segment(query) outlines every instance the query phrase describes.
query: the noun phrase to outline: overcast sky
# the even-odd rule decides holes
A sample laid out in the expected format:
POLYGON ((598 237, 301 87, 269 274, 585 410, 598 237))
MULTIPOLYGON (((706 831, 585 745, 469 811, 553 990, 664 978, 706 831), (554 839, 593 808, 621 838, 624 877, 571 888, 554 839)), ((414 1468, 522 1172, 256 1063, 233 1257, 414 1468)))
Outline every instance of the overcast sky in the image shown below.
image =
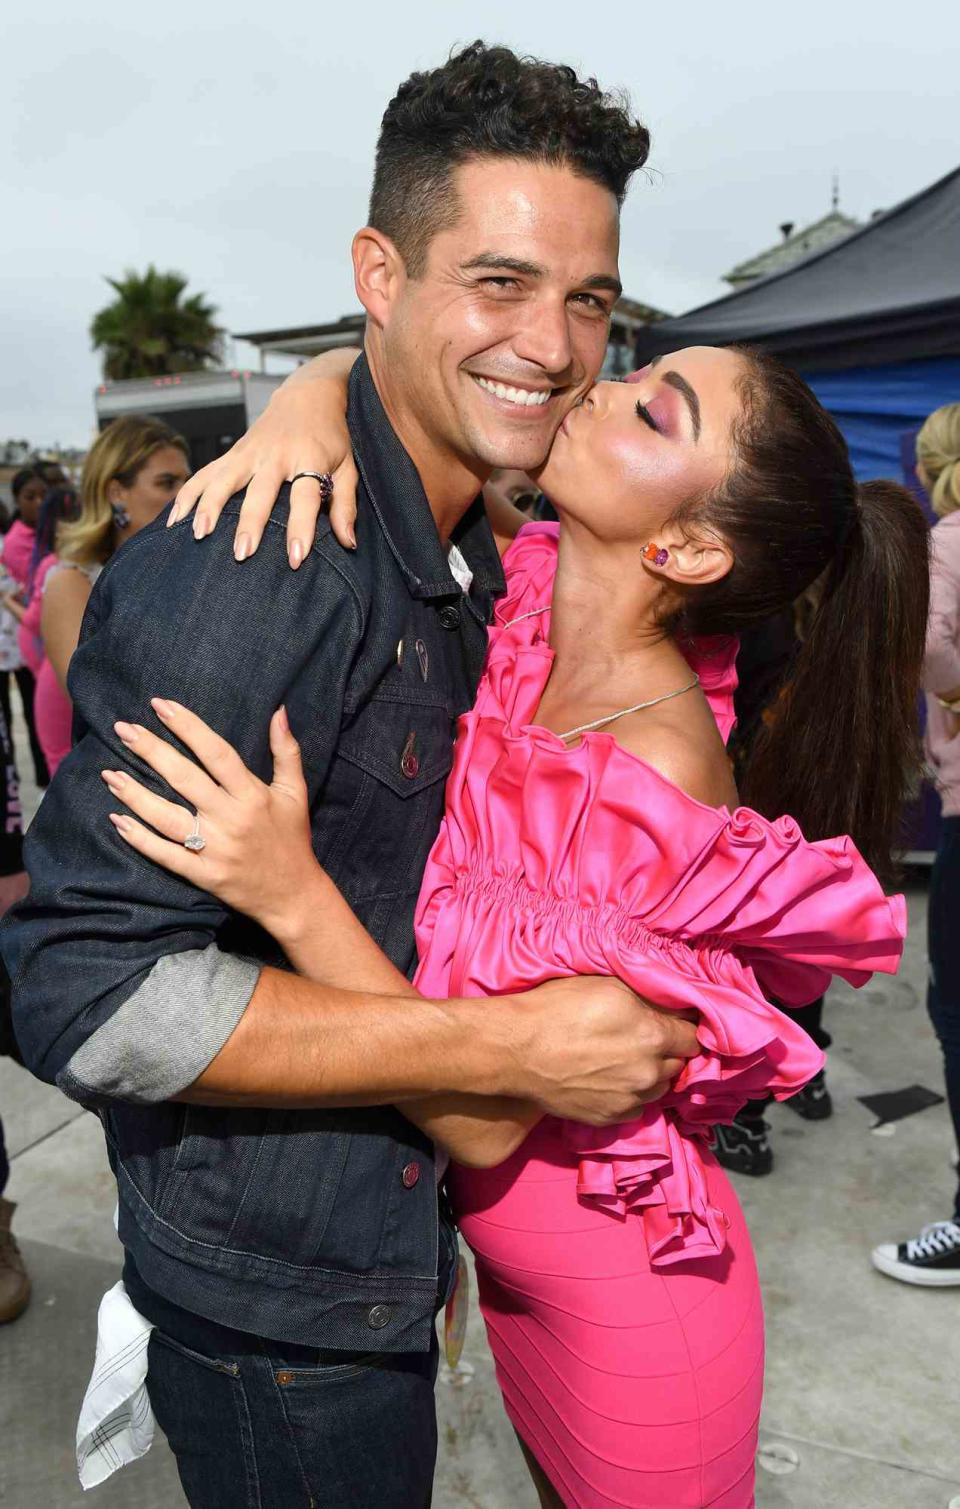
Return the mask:
MULTIPOLYGON (((806 0, 799 6, 760 0, 704 0, 482 1, 361 0, 354 4, 275 0, 257 7, 214 0, 144 4, 36 0, 4 23, 0 153, 5 156, 0 221, 0 436, 85 444, 91 432, 98 361, 89 348, 89 320, 110 295, 102 276, 148 265, 180 270, 218 306, 221 323, 234 332, 327 321, 356 308, 349 267, 349 238, 365 217, 374 142, 383 108, 401 79, 478 35, 587 70, 609 86, 624 86, 653 133, 652 174, 636 180, 624 216, 621 264, 626 294, 677 313, 720 294, 726 269, 777 240, 780 221, 810 222, 828 211, 832 171, 840 170, 841 208, 861 218, 914 192, 960 163, 960 7, 955 0, 920 0, 898 7, 875 0, 806 0)), ((238 346, 230 358, 254 366, 252 349, 238 346)))

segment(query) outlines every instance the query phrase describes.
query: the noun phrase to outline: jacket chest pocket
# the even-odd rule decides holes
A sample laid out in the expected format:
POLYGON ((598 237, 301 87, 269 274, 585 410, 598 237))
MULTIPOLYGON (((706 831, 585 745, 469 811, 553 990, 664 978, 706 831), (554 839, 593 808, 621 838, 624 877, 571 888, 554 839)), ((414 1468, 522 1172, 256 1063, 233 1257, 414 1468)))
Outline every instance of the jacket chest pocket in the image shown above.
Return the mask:
POLYGON ((438 830, 443 811, 444 784, 452 764, 454 723, 446 707, 378 698, 366 705, 341 740, 325 800, 335 799, 337 786, 351 789, 352 799, 334 851, 326 864, 350 898, 355 900, 417 894, 426 859, 438 830))

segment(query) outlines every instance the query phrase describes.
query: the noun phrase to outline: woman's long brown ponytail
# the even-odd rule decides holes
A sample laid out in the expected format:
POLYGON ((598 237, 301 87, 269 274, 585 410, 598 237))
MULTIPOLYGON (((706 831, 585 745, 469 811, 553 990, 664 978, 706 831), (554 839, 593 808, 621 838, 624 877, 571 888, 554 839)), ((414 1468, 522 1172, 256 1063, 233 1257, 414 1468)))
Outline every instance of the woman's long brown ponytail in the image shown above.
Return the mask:
POLYGON ((749 751, 739 777, 742 800, 771 818, 789 813, 810 840, 848 834, 880 877, 890 879, 905 800, 919 780, 921 761, 918 712, 929 590, 927 523, 918 504, 902 486, 881 480, 857 486, 841 431, 798 376, 763 352, 743 347, 742 416, 734 438, 736 460, 714 495, 689 501, 677 518, 692 531, 713 530, 730 545, 734 560, 731 572, 717 583, 689 593, 678 619, 680 631, 693 634, 735 633, 783 612, 816 581, 820 601, 786 686, 749 751))
POLYGON ((765 721, 748 756, 741 784, 743 801, 770 816, 790 813, 809 839, 848 833, 879 876, 889 879, 905 801, 917 779, 921 761, 918 706, 928 604, 928 527, 917 502, 896 483, 875 481, 857 489, 857 517, 844 550, 829 570, 820 601, 786 687, 765 721))

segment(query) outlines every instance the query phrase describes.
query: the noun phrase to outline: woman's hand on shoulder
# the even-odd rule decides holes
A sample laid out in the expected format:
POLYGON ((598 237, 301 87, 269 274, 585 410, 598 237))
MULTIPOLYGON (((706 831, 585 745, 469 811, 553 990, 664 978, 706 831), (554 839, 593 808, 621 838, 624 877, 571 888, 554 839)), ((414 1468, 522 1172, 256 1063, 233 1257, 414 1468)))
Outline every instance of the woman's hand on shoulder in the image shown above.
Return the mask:
MULTIPOLYGON (((347 382, 358 351, 337 350, 314 359, 287 378, 243 437, 226 454, 198 470, 179 492, 167 522, 169 528, 187 518, 195 510, 193 533, 198 540, 211 533, 230 498, 246 489, 235 533, 234 554, 242 561, 256 552, 282 485, 301 473, 329 474, 334 482, 329 512, 332 529, 342 547, 355 549, 356 489, 358 480, 346 418, 347 382)), ((295 570, 312 547, 323 502, 321 484, 313 477, 303 476, 293 485, 287 535, 288 560, 295 570)))

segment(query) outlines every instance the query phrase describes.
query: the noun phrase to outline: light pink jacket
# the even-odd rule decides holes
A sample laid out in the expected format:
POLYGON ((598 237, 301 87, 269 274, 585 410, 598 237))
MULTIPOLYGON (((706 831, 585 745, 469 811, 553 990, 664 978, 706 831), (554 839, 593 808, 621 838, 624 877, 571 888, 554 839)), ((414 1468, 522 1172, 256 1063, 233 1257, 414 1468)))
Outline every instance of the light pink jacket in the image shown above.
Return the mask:
POLYGON ((959 510, 941 520, 932 531, 931 596, 924 674, 928 715, 926 750, 941 795, 944 816, 960 816, 960 735, 954 732, 960 725, 960 720, 939 705, 936 695, 960 689, 960 514, 959 510))

